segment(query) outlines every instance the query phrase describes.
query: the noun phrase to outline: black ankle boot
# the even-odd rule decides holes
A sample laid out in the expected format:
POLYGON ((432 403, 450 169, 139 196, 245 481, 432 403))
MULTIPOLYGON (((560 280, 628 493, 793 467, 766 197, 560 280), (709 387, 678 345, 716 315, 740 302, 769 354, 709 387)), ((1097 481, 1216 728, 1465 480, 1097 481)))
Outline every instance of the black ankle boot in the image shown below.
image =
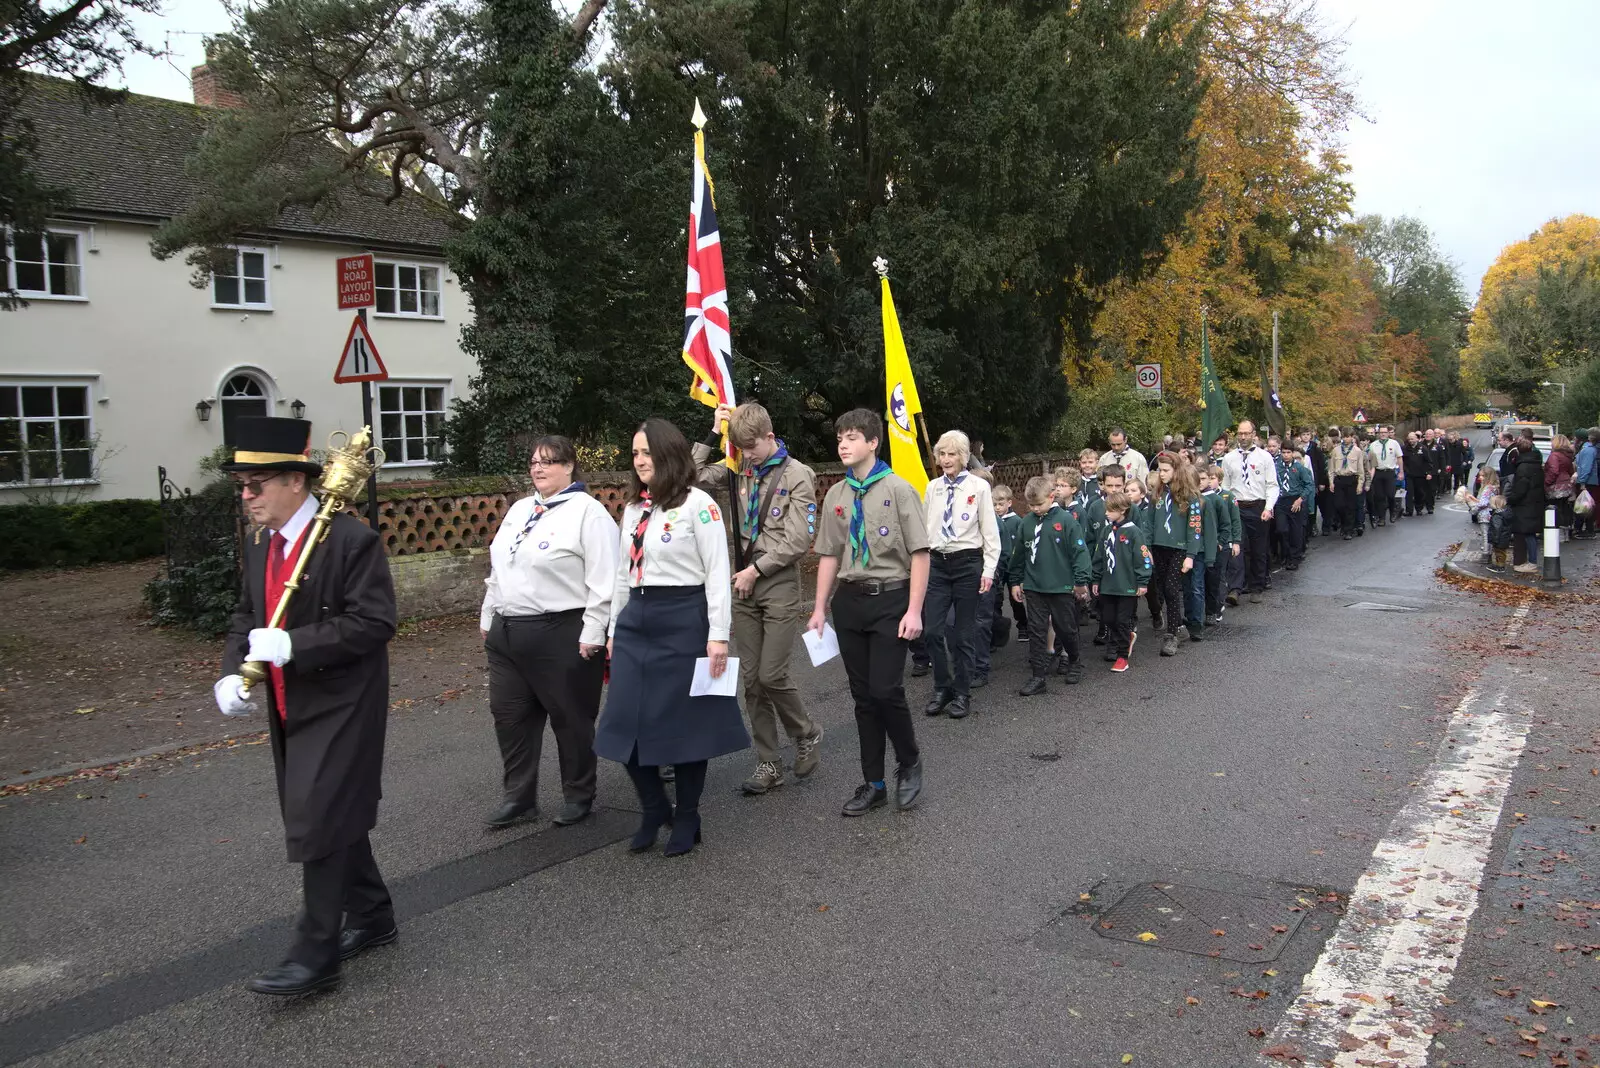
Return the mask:
POLYGON ((671 857, 689 854, 702 840, 699 815, 697 811, 690 813, 680 811, 676 817, 671 834, 664 850, 664 856, 671 857))

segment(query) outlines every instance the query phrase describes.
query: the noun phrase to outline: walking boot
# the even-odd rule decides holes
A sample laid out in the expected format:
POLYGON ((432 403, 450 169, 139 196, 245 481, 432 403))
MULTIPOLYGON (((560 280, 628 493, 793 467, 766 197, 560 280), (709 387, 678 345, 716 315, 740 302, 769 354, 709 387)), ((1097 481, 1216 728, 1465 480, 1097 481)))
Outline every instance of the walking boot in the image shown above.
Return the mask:
POLYGON ((1037 695, 1047 691, 1047 679, 1042 676, 1034 676, 1018 690, 1020 696, 1028 697, 1037 695))
POLYGON ((784 784, 784 776, 781 766, 775 761, 761 761, 756 767, 752 775, 741 784, 741 789, 745 795, 762 795, 770 790, 784 784))
POLYGON ((820 745, 825 731, 819 724, 811 737, 802 737, 796 741, 796 753, 793 769, 796 778, 805 778, 814 772, 820 764, 820 745))
POLYGON ((1178 651, 1178 647, 1176 635, 1169 633, 1164 636, 1160 650, 1160 655, 1164 657, 1176 656, 1178 651))

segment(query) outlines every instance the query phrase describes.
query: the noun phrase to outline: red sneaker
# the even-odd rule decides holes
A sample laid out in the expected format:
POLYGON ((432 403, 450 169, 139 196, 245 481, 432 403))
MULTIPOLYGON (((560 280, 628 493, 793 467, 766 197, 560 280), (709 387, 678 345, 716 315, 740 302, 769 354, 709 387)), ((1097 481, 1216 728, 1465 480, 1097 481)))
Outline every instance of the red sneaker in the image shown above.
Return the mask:
POLYGON ((1119 657, 1112 666, 1111 671, 1120 673, 1129 670, 1129 664, 1127 659, 1119 657))

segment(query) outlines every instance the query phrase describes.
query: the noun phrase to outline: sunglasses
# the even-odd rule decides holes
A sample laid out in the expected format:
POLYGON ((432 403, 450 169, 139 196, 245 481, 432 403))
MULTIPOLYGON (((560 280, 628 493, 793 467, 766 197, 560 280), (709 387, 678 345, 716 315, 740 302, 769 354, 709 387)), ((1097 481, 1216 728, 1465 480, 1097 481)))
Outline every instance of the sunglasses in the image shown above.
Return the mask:
POLYGON ((243 496, 258 497, 262 495, 265 485, 280 477, 284 472, 280 472, 252 480, 238 479, 233 479, 234 484, 243 496))

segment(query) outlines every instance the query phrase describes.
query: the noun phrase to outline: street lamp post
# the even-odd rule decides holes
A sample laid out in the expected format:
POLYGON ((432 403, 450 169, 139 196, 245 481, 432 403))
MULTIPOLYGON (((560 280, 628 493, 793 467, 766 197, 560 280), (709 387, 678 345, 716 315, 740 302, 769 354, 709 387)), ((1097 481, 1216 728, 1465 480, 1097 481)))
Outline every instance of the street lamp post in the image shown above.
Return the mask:
POLYGON ((1547 381, 1540 382, 1540 386, 1547 387, 1554 386, 1559 388, 1562 401, 1564 402, 1565 398, 1565 394, 1566 384, 1561 382, 1547 381))

